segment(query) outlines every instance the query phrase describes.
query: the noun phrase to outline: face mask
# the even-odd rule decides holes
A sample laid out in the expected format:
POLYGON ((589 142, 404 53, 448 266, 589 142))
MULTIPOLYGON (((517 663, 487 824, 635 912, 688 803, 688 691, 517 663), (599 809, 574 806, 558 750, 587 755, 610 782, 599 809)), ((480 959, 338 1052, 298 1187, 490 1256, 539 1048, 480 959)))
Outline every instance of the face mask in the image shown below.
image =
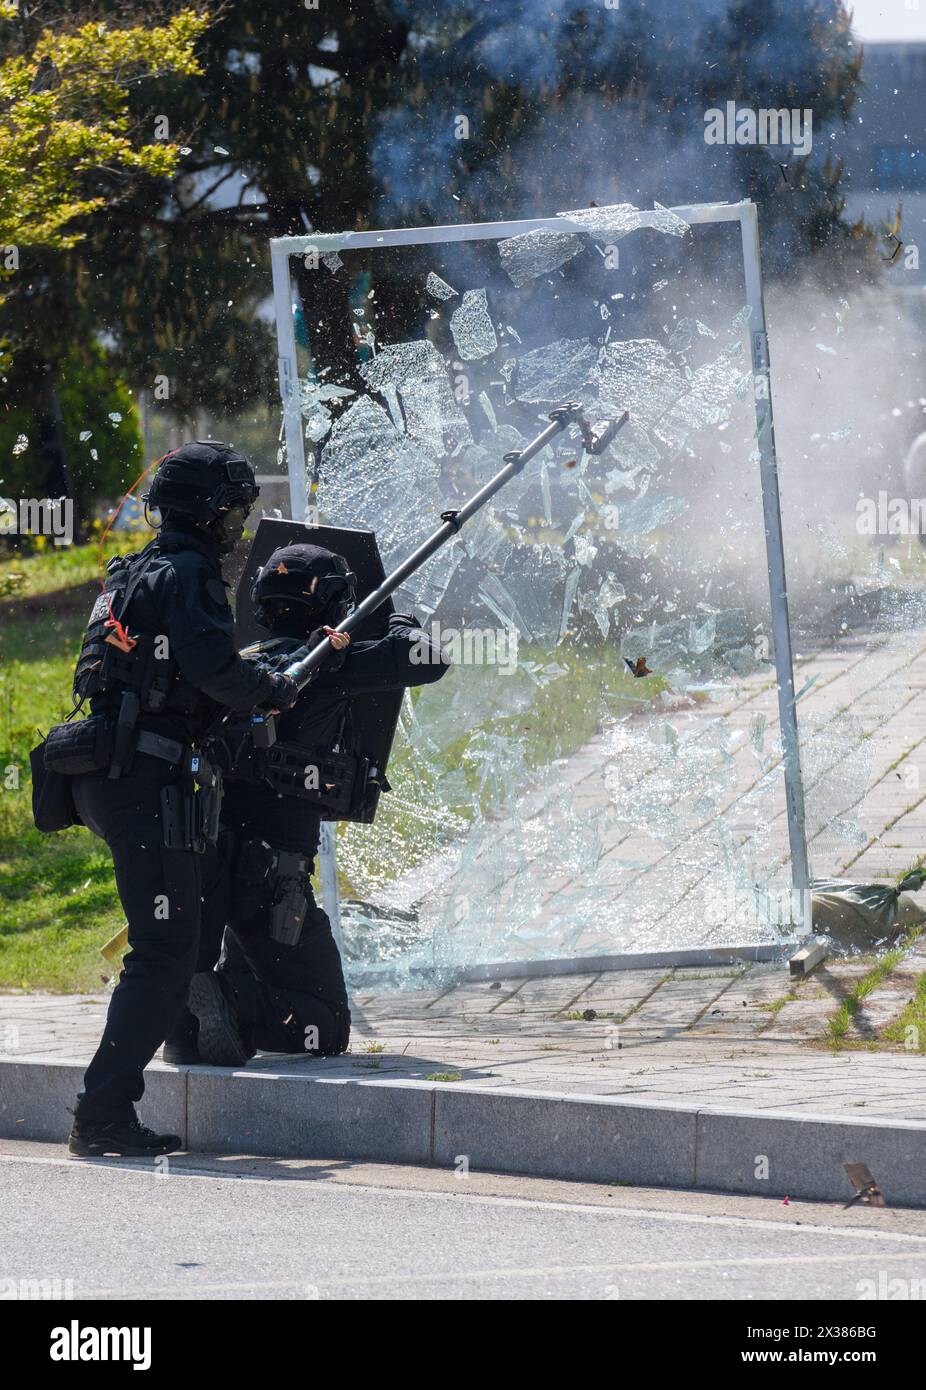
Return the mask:
POLYGON ((231 552, 237 542, 241 540, 250 508, 242 506, 230 507, 214 524, 213 530, 218 542, 220 553, 227 554, 231 552))

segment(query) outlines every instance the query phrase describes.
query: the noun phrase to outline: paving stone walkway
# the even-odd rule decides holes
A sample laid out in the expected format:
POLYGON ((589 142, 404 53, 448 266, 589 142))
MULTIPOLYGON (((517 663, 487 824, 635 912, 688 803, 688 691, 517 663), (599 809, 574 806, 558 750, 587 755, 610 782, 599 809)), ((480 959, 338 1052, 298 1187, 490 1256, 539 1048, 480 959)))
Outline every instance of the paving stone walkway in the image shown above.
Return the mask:
MULTIPOLYGON (((371 1080, 460 1080, 485 1086, 739 1108, 902 1118, 926 1122, 926 1062, 919 1052, 867 1050, 876 1030, 902 1010, 926 964, 926 953, 914 947, 883 985, 868 995, 847 1036, 857 1045, 837 1052, 817 1042, 840 1001, 870 966, 856 962, 833 962, 795 987, 785 965, 742 964, 727 968, 630 971, 465 984, 440 990, 356 994, 351 1052, 339 1059, 257 1057, 247 1069, 371 1080)), ((108 996, 7 995, 0 997, 0 1049, 9 1057, 87 1059, 97 1045, 108 996)))

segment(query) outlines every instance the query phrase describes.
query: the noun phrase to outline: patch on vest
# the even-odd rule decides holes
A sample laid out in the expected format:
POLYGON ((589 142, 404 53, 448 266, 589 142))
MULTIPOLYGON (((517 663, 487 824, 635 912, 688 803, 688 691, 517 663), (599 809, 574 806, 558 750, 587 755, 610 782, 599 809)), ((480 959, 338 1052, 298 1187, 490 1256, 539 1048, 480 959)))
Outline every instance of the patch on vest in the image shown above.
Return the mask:
POLYGON ((100 594, 96 600, 90 615, 89 623, 93 623, 101 620, 108 616, 109 608, 109 597, 105 592, 100 594))
POLYGON ((229 605, 226 587, 221 580, 214 578, 207 578, 204 583, 204 593, 214 607, 218 609, 223 615, 227 613, 229 605))

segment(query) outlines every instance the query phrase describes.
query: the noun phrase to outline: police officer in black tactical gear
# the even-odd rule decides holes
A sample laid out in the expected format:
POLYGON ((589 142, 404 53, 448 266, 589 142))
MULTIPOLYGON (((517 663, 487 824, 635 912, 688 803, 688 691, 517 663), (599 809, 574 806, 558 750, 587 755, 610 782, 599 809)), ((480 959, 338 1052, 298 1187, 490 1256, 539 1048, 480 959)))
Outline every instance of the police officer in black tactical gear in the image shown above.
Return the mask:
POLYGON ((75 700, 90 702, 90 717, 73 723, 78 738, 96 723, 104 752, 94 770, 73 778, 73 802, 83 823, 107 842, 113 857, 117 886, 128 923, 129 950, 111 1000, 102 1040, 87 1069, 68 1147, 75 1155, 167 1153, 182 1146, 178 1135, 156 1134, 138 1122, 134 1107, 144 1091, 143 1072, 184 1005, 196 962, 203 905, 225 889, 216 847, 221 778, 215 772, 206 735, 221 715, 265 705, 284 709, 297 695, 293 681, 240 659, 234 645, 233 620, 220 565, 238 538, 259 491, 250 461, 228 444, 207 440, 186 444, 161 460, 146 502, 160 511, 161 525, 155 539, 138 555, 111 560, 103 591, 91 614, 75 673, 75 700))
POLYGON ((344 558, 320 547, 301 543, 277 549, 257 575, 251 593, 257 619, 272 635, 241 654, 258 667, 287 664, 296 650, 330 636, 334 650, 292 708, 277 720, 277 737, 269 756, 256 749, 246 722, 230 726, 225 744, 227 766, 219 848, 232 882, 226 918, 218 918, 223 901, 216 895, 204 909, 203 947, 211 937, 212 959, 202 957, 190 990, 190 1009, 170 1032, 164 1051, 165 1061, 242 1065, 258 1050, 331 1056, 345 1051, 349 1041, 350 1015, 340 956, 326 913, 315 904, 310 882, 325 796, 339 796, 341 777, 353 782, 353 796, 364 797, 360 774, 369 771, 363 759, 329 757, 333 748, 345 749, 351 699, 362 694, 435 682, 446 673, 450 662, 410 616, 391 615, 385 637, 351 644, 349 636, 331 632, 354 606, 354 579, 344 558), (218 968, 213 970, 224 928, 224 943, 218 968))

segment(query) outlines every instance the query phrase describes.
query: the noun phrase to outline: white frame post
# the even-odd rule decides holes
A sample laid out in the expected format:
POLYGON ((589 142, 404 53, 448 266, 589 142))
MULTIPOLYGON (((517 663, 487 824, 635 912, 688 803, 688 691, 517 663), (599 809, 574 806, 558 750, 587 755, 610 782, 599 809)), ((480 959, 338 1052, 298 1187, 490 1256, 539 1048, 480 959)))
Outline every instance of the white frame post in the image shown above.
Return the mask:
POLYGON ((797 722, 792 648, 771 390, 770 359, 764 306, 757 210, 752 202, 744 204, 740 219, 747 302, 750 309, 748 328, 752 367, 765 532, 773 642, 782 743, 793 894, 797 897, 797 913, 805 936, 812 933, 812 910, 799 733, 797 722))
MULTIPOLYGON (((792 907, 805 935, 812 931, 803 788, 774 430, 768 343, 766 328, 756 205, 746 200, 733 204, 719 203, 675 207, 669 210, 690 225, 737 221, 740 225, 747 305, 751 313, 745 332, 752 366, 774 654, 781 734, 792 881, 792 907)), ((307 497, 305 455, 299 406, 297 361, 289 269, 289 255, 313 253, 315 257, 345 250, 505 239, 536 230, 587 232, 587 228, 562 216, 505 222, 310 235, 271 239, 271 252, 278 341, 279 371, 293 518, 305 518, 307 497)), ((339 920, 334 831, 323 838, 320 856, 323 904, 333 922, 339 920)), ((640 211, 640 227, 653 226, 665 213, 640 211)))
POLYGON ((291 519, 305 521, 307 510, 307 497, 305 459, 299 400, 299 387, 293 305, 288 254, 279 254, 277 242, 271 240, 271 257, 273 292, 278 344, 278 377, 283 413, 290 493, 291 519))

